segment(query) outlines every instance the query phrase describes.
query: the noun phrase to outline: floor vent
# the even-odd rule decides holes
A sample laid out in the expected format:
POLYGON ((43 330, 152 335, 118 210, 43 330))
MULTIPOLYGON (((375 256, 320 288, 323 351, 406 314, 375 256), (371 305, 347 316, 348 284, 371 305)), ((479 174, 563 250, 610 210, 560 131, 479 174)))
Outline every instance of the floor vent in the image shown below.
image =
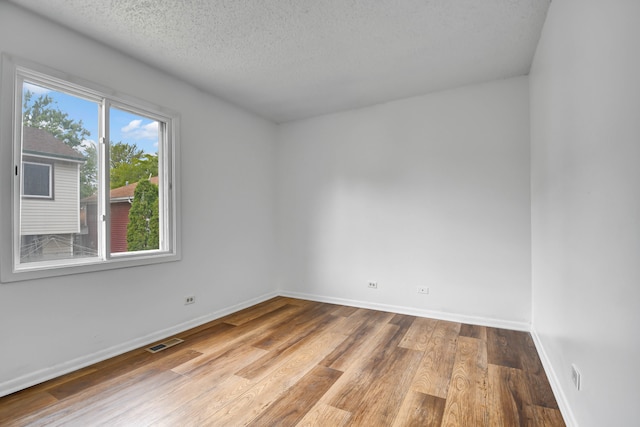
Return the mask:
POLYGON ((169 340, 155 345, 150 347, 146 348, 147 351, 151 353, 156 353, 183 342, 184 340, 177 338, 173 338, 169 340))

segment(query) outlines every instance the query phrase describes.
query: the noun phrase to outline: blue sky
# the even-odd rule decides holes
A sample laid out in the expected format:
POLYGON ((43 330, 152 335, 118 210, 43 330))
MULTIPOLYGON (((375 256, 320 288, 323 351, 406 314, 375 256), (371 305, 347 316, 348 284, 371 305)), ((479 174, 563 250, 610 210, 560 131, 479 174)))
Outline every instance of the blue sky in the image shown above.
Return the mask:
MULTIPOLYGON (((158 123, 148 118, 112 108, 110 115, 110 139, 114 142, 122 142, 136 145, 146 153, 157 153, 158 135, 158 123)), ((86 139, 96 142, 98 138, 98 107, 96 103, 63 93, 25 83, 24 90, 29 90, 34 93, 34 99, 42 94, 46 94, 55 100, 59 109, 69 115, 69 117, 77 121, 82 120, 84 127, 91 132, 91 136, 86 139)))

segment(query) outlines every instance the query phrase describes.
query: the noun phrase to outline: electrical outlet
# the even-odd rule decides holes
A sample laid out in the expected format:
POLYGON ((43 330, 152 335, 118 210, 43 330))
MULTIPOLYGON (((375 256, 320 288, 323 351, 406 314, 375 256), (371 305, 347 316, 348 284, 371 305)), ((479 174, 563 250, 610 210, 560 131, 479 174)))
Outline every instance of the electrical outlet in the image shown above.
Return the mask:
POLYGON ((376 282, 369 282, 368 284, 368 288, 375 289, 379 288, 378 287, 378 283, 376 282))
POLYGON ((573 383, 577 390, 580 390, 581 386, 581 375, 579 371, 576 366, 572 364, 571 367, 571 378, 573 383))
POLYGON ((428 287, 420 286, 418 287, 417 288, 417 293, 424 294, 429 294, 429 289, 428 287))
POLYGON ((195 302, 195 296, 186 296, 184 302, 185 305, 194 304, 195 302))

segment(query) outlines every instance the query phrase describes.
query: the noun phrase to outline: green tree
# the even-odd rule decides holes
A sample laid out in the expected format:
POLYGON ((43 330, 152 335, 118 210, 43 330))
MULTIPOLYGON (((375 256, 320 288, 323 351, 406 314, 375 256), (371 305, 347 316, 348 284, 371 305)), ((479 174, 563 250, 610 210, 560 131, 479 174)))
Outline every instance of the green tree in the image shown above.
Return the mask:
POLYGON ((23 125, 40 129, 44 129, 69 146, 73 148, 79 147, 85 139, 90 136, 90 132, 84 126, 82 120, 76 120, 69 118, 69 114, 60 110, 55 100, 46 94, 41 95, 35 100, 32 92, 28 91, 24 94, 23 109, 23 125))
POLYGON ((80 183, 80 197, 82 198, 90 196, 96 192, 97 186, 97 150, 96 146, 92 144, 88 144, 84 149, 85 163, 81 166, 80 183))
POLYGON ((150 242, 154 242, 155 248, 159 248, 159 197, 157 197, 153 204, 152 210, 152 214, 149 222, 149 226, 150 230, 149 239, 150 242))
POLYGON ((134 144, 130 144, 119 142, 111 145, 110 168, 110 185, 111 189, 121 187, 128 183, 132 183, 158 175, 158 156, 154 154, 145 153, 134 144))
POLYGON ((97 154, 95 146, 91 145, 87 146, 82 145, 83 141, 92 135, 84 126, 82 120, 71 119, 68 114, 60 110, 53 98, 45 94, 35 98, 32 92, 28 91, 24 94, 23 103, 23 125, 48 131, 56 138, 85 156, 85 162, 81 168, 80 186, 81 198, 93 195, 97 187, 97 154))
POLYGON ((159 215, 158 208, 159 204, 158 199, 158 187, 147 180, 140 180, 137 185, 134 194, 134 198, 129 213, 129 221, 127 229, 127 251, 135 251, 155 249, 159 249, 159 235, 158 224, 159 215))
POLYGON ((124 164, 132 163, 142 157, 144 153, 143 149, 139 149, 135 143, 132 144, 120 142, 110 144, 110 166, 112 170, 116 169, 124 164))

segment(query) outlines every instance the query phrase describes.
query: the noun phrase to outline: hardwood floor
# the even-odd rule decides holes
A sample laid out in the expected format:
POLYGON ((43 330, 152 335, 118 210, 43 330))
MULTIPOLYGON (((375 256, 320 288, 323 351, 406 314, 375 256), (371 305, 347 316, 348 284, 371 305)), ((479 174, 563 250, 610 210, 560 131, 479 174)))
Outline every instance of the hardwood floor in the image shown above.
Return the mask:
POLYGON ((338 426, 353 425, 376 426, 565 426, 531 338, 527 333, 287 298, 278 297, 178 335, 185 342, 155 354, 139 349, 0 399, 0 426, 44 425, 227 426, 338 426))

